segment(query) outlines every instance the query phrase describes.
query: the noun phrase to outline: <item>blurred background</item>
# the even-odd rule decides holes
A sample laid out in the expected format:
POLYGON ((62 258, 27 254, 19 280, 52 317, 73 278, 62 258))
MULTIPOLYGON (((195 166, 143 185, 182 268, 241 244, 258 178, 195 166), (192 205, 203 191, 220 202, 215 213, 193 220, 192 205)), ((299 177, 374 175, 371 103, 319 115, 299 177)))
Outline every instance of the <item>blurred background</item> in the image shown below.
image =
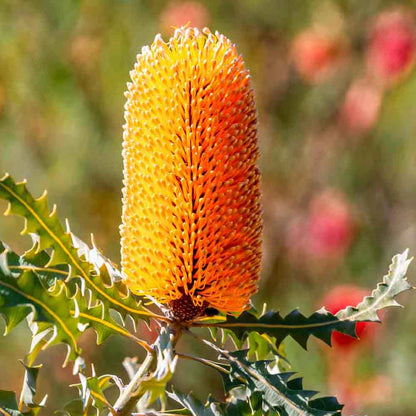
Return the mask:
MULTIPOLYGON (((136 54, 160 32, 167 39, 173 32, 172 27, 187 24, 219 31, 235 41, 251 72, 258 105, 264 216, 264 256, 262 278, 254 303, 260 308, 263 302, 285 314, 298 306, 305 315, 324 305, 334 312, 368 294, 386 271, 392 255, 408 247, 416 254, 416 73, 414 69, 416 42, 414 13, 416 1, 304 0, 167 1, 143 0, 2 0, 0 4, 0 175, 7 171, 19 180, 27 177, 30 189, 36 196, 48 189, 50 203, 57 203, 60 219, 69 218, 73 232, 86 241, 92 232, 98 245, 114 262, 119 262, 119 227, 121 210, 123 95, 136 54)), ((383 325, 372 324, 360 328, 363 341, 358 344, 345 337, 334 338, 334 351, 311 339, 308 354, 289 340, 284 345, 294 370, 303 372, 306 387, 337 395, 347 404, 346 413, 399 416, 414 414, 416 375, 416 303, 413 297, 400 297, 406 309, 385 312, 383 325)), ((49 392, 49 415, 77 393, 64 385, 76 382, 70 368, 60 369, 66 351, 62 345, 41 356, 45 364, 40 377, 40 393, 49 392)), ((24 368, 17 361, 28 349, 30 332, 23 324, 7 338, 0 337, 0 389, 19 389, 24 368)), ((87 357, 96 363, 97 373, 114 372, 125 378, 121 357, 137 354, 132 344, 114 338, 95 349, 93 333, 85 334, 83 344, 87 357)), ((174 384, 185 390, 201 390, 221 399, 220 379, 203 368, 190 366, 186 377, 177 377, 174 384)), ((21 219, 0 217, 0 237, 17 251, 28 249, 29 241, 17 235, 23 225, 21 219)), ((409 278, 415 283, 414 265, 409 278)), ((180 363, 180 371, 189 365, 180 363)), ((182 346, 191 350, 197 346, 182 346)))

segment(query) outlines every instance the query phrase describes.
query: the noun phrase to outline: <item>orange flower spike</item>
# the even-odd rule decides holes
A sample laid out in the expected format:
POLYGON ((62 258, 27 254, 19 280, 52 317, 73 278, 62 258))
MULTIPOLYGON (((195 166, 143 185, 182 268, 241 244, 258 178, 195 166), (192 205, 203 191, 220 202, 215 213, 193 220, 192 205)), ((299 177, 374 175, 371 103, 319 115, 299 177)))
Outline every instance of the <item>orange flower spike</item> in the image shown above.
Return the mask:
POLYGON ((261 232, 262 228, 259 185, 256 111, 249 73, 231 41, 222 35, 209 33, 209 29, 179 28, 167 44, 158 35, 152 46, 143 48, 131 73, 132 83, 128 84, 123 147, 124 170, 123 209, 121 230, 122 266, 126 284, 137 294, 151 296, 157 301, 167 305, 173 318, 182 321, 189 321, 202 314, 208 306, 227 313, 240 312, 248 307, 250 296, 256 292, 261 259, 261 232))

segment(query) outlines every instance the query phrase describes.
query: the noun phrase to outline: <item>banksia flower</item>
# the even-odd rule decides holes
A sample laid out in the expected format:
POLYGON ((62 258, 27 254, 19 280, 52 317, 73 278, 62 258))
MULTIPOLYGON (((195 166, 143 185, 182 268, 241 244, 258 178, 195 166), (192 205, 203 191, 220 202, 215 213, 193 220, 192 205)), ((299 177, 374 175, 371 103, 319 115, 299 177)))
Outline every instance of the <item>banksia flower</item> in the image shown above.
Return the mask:
POLYGON ((143 49, 131 74, 132 82, 128 84, 123 147, 124 169, 123 209, 121 230, 122 266, 125 282, 133 292, 153 297, 157 302, 167 305, 172 318, 182 321, 189 321, 202 314, 206 308, 214 308, 227 313, 240 312, 247 308, 250 296, 256 292, 261 258, 261 224, 259 198, 259 175, 256 163, 258 158, 256 109, 249 74, 231 41, 222 35, 210 33, 207 29, 182 28, 176 30, 174 36, 165 44, 158 35, 152 45, 143 49))

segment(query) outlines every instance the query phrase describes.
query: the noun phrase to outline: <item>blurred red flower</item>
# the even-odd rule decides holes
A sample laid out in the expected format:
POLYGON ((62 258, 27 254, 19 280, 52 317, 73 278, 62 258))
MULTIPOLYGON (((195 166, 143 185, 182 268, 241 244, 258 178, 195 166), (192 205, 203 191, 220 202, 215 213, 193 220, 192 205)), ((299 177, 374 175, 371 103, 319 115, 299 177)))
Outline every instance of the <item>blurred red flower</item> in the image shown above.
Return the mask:
POLYGON ((167 33, 171 32, 173 27, 174 28, 180 27, 188 24, 193 27, 202 28, 208 25, 210 18, 208 11, 204 5, 195 1, 186 1, 182 2, 176 1, 172 1, 164 9, 160 16, 160 27, 162 32, 167 33))
MULTIPOLYGON (((376 322, 359 322, 356 326, 356 330, 359 340, 344 334, 334 331, 332 335, 332 343, 334 348, 325 350, 328 362, 328 378, 329 388, 345 405, 344 410, 349 414, 359 411, 364 404, 382 403, 388 401, 391 396, 392 388, 391 380, 387 377, 380 375, 372 375, 363 379, 362 375, 357 378, 356 369, 359 358, 363 351, 362 346, 376 346, 375 340, 381 328, 376 322)), ((334 314, 348 306, 357 306, 371 291, 351 284, 337 286, 328 292, 321 301, 320 305, 324 305, 327 310, 334 314)))
POLYGON ((416 43, 416 32, 414 18, 410 11, 403 9, 396 9, 384 12, 377 17, 370 30, 367 53, 367 67, 370 74, 384 83, 389 83, 404 75, 412 68, 415 61, 416 43))
POLYGON ((70 39, 69 50, 69 57, 71 61, 77 68, 86 72, 93 73, 95 77, 96 74, 94 70, 99 60, 101 51, 102 43, 101 39, 99 37, 87 34, 79 34, 70 39))
POLYGON ((328 257, 337 256, 344 253, 349 246, 352 240, 354 227, 352 217, 351 209, 343 195, 335 191, 329 190, 318 195, 311 201, 310 212, 307 226, 308 246, 308 251, 313 255, 319 257, 328 257))
POLYGON ((291 54, 294 65, 297 71, 305 82, 313 84, 324 81, 333 73, 345 51, 345 46, 339 37, 335 37, 326 32, 315 29, 307 29, 296 36, 292 43, 291 54))
POLYGON ((378 118, 382 100, 382 93, 380 89, 375 86, 367 79, 359 79, 354 82, 347 91, 344 102, 341 108, 340 115, 340 120, 341 124, 349 133, 362 134, 371 129, 376 123, 378 118))
POLYGON ((289 256, 295 263, 310 267, 324 265, 326 269, 336 266, 343 257, 350 246, 354 236, 355 230, 352 209, 346 198, 341 192, 330 189, 322 192, 315 196, 310 203, 308 212, 304 218, 297 218, 290 224, 286 238, 286 245, 289 252, 289 256))
MULTIPOLYGON (((370 294, 369 290, 353 285, 341 285, 335 287, 327 293, 321 302, 330 313, 334 314, 348 306, 354 306, 354 307, 362 301, 364 297, 370 294)), ((379 324, 368 322, 359 322, 356 326, 356 332, 361 341, 369 341, 373 338, 376 327, 379 324)), ((358 344, 359 340, 347 335, 334 331, 332 338, 333 347, 348 348, 358 344)))

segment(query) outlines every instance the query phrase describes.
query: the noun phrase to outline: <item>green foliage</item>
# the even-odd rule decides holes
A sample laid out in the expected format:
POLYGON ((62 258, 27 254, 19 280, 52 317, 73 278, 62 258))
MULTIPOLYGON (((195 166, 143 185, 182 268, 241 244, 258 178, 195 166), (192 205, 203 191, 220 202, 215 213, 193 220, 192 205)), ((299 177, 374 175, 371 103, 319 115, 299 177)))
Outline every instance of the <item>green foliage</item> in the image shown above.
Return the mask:
POLYGON ((135 319, 139 318, 147 320, 152 314, 144 309, 122 282, 117 268, 101 254, 94 244, 92 249, 68 231, 65 232, 57 217, 55 208, 51 214, 48 209, 45 194, 39 199, 32 198, 24 183, 17 184, 7 175, 0 182, 0 197, 10 201, 5 215, 14 214, 25 217, 25 227, 22 234, 31 234, 34 244, 31 250, 20 256, 0 242, 0 298, 0 312, 5 316, 7 333, 32 312, 31 325, 33 341, 29 360, 34 361, 37 351, 62 342, 68 345, 68 359, 73 360, 80 356, 81 351, 77 344, 77 338, 89 327, 93 327, 97 334, 97 342, 101 343, 112 334, 122 335, 142 344, 135 336, 123 328, 110 314, 111 309, 115 310, 125 317, 129 314, 135 319), (52 255, 47 254, 46 249, 52 249, 52 255))
POLYGON ((166 402, 166 391, 168 382, 170 381, 174 373, 178 358, 174 353, 174 349, 171 341, 169 332, 164 329, 163 328, 158 339, 154 346, 156 353, 156 367, 153 372, 141 380, 140 385, 135 394, 141 397, 139 405, 143 410, 148 409, 156 400, 160 400, 164 409, 166 402))
POLYGON ((15 416, 21 416, 22 414, 19 410, 16 399, 16 394, 12 391, 6 391, 0 390, 0 408, 4 411, 6 415, 15 416))
POLYGON ((114 375, 108 375, 96 376, 95 371, 93 366, 92 371, 92 376, 88 377, 81 373, 79 374, 80 382, 77 386, 79 391, 79 399, 76 399, 67 404, 61 412, 68 415, 91 413, 94 413, 98 415, 106 409, 110 409, 112 408, 105 395, 105 391, 114 385, 121 382, 114 375))
POLYGON ((20 397, 20 403, 24 405, 29 409, 26 413, 35 415, 39 413, 44 406, 46 402, 46 396, 39 404, 35 402, 36 388, 36 384, 40 368, 42 367, 41 365, 35 366, 30 366, 22 363, 25 369, 25 374, 24 379, 23 386, 20 397))
POLYGON ((269 311, 261 314, 251 311, 245 312, 238 317, 228 316, 225 322, 207 323, 201 323, 200 326, 213 326, 224 329, 226 335, 234 334, 241 343, 254 331, 272 337, 277 348, 286 337, 290 336, 306 349, 308 339, 312 335, 330 345, 333 330, 356 337, 355 326, 358 321, 379 321, 377 312, 383 308, 401 305, 394 299, 397 295, 412 288, 407 279, 406 273, 412 259, 408 259, 408 250, 393 257, 388 274, 384 276, 383 280, 372 293, 356 306, 350 306, 338 312, 334 315, 322 308, 308 317, 306 317, 296 309, 283 318, 279 312, 269 311))
POLYGON ((66 282, 61 279, 68 274, 63 267, 57 268, 45 267, 49 261, 49 256, 45 251, 37 252, 36 246, 20 257, 0 241, 0 307, 0 312, 6 319, 6 329, 7 333, 23 319, 30 315, 30 325, 33 335, 33 340, 31 350, 28 356, 29 361, 33 362, 40 350, 59 343, 65 343, 68 347, 68 354, 67 359, 74 360, 82 354, 77 342, 80 335, 89 327, 93 327, 97 334, 97 344, 101 343, 111 335, 122 335, 141 343, 136 337, 107 315, 102 304, 96 303, 92 306, 74 281, 66 282))
POLYGON ((262 393, 262 408, 266 411, 277 411, 280 416, 336 416, 341 414, 341 410, 343 406, 339 404, 335 398, 331 397, 320 398, 316 401, 312 398, 318 393, 315 391, 304 390, 302 384, 302 379, 298 377, 293 377, 295 373, 284 373, 276 374, 272 373, 268 367, 269 361, 259 361, 251 362, 246 359, 247 351, 240 350, 232 353, 221 352, 230 364, 230 369, 229 373, 223 373, 224 384, 227 390, 242 386, 246 387, 248 397, 258 392, 262 393))
POLYGON ((175 414, 189 414, 193 416, 220 416, 224 415, 224 414, 220 407, 220 404, 213 401, 214 400, 209 400, 205 403, 203 403, 197 399, 194 395, 190 394, 186 395, 178 391, 174 390, 168 393, 169 397, 176 402, 180 404, 184 408, 172 413, 175 414), (184 411, 189 411, 185 413, 184 411))
POLYGON ((183 408, 178 410, 168 411, 172 414, 185 414, 195 416, 280 416, 273 410, 263 410, 261 404, 261 399, 254 394, 252 397, 245 397, 243 400, 233 397, 226 403, 221 403, 214 400, 210 397, 204 404, 192 394, 184 394, 176 390, 174 390, 168 394, 170 398, 180 404, 183 408))
POLYGON ((155 314, 143 307, 138 299, 128 291, 116 266, 100 252, 92 241, 92 249, 71 233, 64 230, 56 215, 56 210, 49 212, 45 196, 34 200, 23 183, 17 184, 8 175, 0 181, 0 197, 9 201, 7 213, 24 216, 26 224, 23 233, 31 235, 34 243, 31 249, 21 256, 0 241, 0 312, 6 320, 6 335, 26 317, 32 332, 32 343, 25 362, 25 376, 19 402, 13 392, 0 391, 0 410, 10 415, 36 415, 44 409, 45 399, 38 403, 35 399, 36 381, 40 367, 34 365, 39 351, 62 342, 68 346, 67 360, 75 360, 74 372, 79 374, 79 397, 62 406, 61 413, 70 416, 100 415, 104 414, 131 415, 136 407, 138 414, 150 415, 177 414, 205 416, 263 415, 274 416, 340 416, 342 407, 334 397, 316 397, 317 392, 303 389, 301 378, 287 371, 288 365, 281 342, 289 335, 305 348, 311 335, 329 344, 334 330, 354 336, 356 323, 362 321, 378 321, 377 313, 380 309, 399 305, 395 296, 411 288, 405 276, 410 262, 407 251, 394 257, 388 273, 372 293, 356 306, 347 307, 334 315, 322 308, 307 318, 297 310, 284 317, 273 311, 258 314, 253 310, 237 316, 205 318, 190 324, 196 327, 209 327, 213 332, 221 330, 224 338, 231 335, 239 349, 232 352, 192 333, 186 325, 155 314), (81 349, 78 344, 79 337, 89 328, 95 329, 98 344, 115 334, 129 338, 147 350, 147 357, 139 367, 130 360, 131 381, 126 385, 117 377, 110 374, 98 376, 92 366, 92 376, 87 376, 81 349), (215 369, 221 375, 227 400, 223 403, 210 397, 204 404, 191 394, 185 394, 169 387, 179 358, 187 358, 215 369), (219 353, 220 362, 198 357, 186 356, 176 351, 176 342, 182 333, 190 334, 219 353), (147 320, 152 318, 165 322, 154 345, 149 345, 124 326, 127 316, 147 320), (119 397, 113 405, 107 397, 107 390, 116 385, 119 389, 119 397), (180 409, 166 411, 167 402, 166 396, 180 405, 180 409), (119 314, 121 322, 115 319, 111 309, 119 314))
POLYGON ((32 328, 33 336, 39 339, 49 337, 43 348, 63 342, 68 346, 68 358, 74 360, 80 355, 81 351, 77 344, 77 339, 83 331, 80 320, 73 316, 74 307, 73 300, 68 298, 64 282, 58 279, 53 286, 49 287, 42 281, 43 275, 36 274, 25 262, 0 243, 1 256, 0 271, 0 296, 1 304, 0 311, 6 318, 8 331, 25 317, 32 313, 29 322, 32 328), (47 330, 52 327, 52 334, 47 330))
MULTIPOLYGON (((239 350, 230 352, 206 340, 200 340, 215 350, 226 363, 216 367, 223 379, 225 391, 230 395, 231 402, 238 403, 243 397, 245 403, 250 403, 250 409, 256 411, 260 410, 270 414, 277 414, 281 416, 340 416, 342 407, 334 397, 326 397, 314 398, 319 392, 302 389, 302 378, 295 376, 294 372, 281 372, 276 370, 271 360, 264 360, 250 361, 247 356, 250 350, 239 350)), ((225 407, 225 413, 218 414, 228 414, 225 407)))
POLYGON ((0 414, 3 414, 1 410, 5 411, 7 416, 9 415, 14 416, 35 416, 44 408, 47 397, 45 397, 40 403, 36 403, 34 397, 36 393, 36 383, 40 366, 29 366, 23 363, 25 370, 25 372, 22 390, 20 396, 19 405, 17 402, 15 393, 11 391, 6 391, 0 390, 0 414))
POLYGON ((116 310, 124 317, 131 313, 136 318, 147 318, 150 314, 143 309, 134 297, 130 295, 126 287, 119 282, 115 282, 110 274, 114 269, 113 265, 109 265, 101 255, 96 247, 91 250, 72 235, 67 224, 67 231, 65 231, 57 216, 56 207, 50 212, 47 204, 46 193, 36 200, 26 188, 25 182, 16 183, 8 174, 0 180, 0 198, 4 199, 10 203, 5 215, 17 215, 25 218, 25 226, 21 234, 31 234, 38 243, 37 250, 52 249, 52 254, 48 262, 44 267, 49 268, 56 265, 67 264, 70 269, 66 280, 76 277, 81 279, 79 286, 83 297, 88 287, 91 295, 91 304, 95 301, 103 304, 103 310, 107 319, 111 320, 109 314, 110 309, 116 310), (99 274, 104 271, 104 275, 99 274))

